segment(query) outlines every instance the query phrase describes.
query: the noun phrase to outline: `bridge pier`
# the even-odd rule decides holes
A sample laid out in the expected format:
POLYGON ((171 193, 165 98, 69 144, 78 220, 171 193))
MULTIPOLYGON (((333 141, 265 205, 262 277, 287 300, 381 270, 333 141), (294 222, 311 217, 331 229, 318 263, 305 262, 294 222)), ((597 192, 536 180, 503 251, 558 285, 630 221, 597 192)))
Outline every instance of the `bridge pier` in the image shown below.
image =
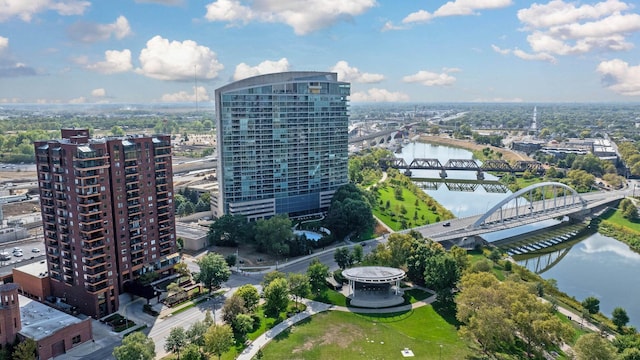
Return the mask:
POLYGON ((448 178, 446 177, 448 176, 445 170, 443 169, 442 169, 439 174, 442 179, 448 178))
POLYGON ((478 170, 476 173, 477 180, 484 180, 484 172, 482 170, 478 170))

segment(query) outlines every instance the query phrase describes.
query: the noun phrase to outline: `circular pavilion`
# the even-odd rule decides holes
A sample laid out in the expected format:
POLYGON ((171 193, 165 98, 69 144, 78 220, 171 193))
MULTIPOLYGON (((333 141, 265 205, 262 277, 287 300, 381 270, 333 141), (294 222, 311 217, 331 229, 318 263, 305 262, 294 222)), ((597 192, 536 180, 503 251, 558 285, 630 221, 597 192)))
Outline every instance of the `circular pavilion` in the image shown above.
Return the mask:
POLYGON ((400 282, 405 276, 405 271, 396 268, 377 266, 367 266, 347 269, 342 272, 343 276, 349 281, 348 294, 352 306, 375 308, 390 307, 404 303, 403 293, 400 289, 400 282))

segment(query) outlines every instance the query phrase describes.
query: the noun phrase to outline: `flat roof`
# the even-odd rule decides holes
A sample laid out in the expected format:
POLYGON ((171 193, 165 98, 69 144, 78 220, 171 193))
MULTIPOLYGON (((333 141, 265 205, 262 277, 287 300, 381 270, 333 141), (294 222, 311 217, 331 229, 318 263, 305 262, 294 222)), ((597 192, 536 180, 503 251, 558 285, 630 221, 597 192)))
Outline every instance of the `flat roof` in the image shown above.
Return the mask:
POLYGON ((342 272, 343 276, 349 280, 365 283, 386 283, 403 279, 405 275, 404 271, 397 268, 377 266, 366 266, 364 267, 358 267, 347 269, 342 272))
POLYGON ((43 278, 48 276, 48 269, 47 265, 46 260, 42 260, 35 262, 14 268, 17 270, 35 277, 43 278))
POLYGON ((19 333, 36 341, 46 338, 70 325, 81 323, 82 320, 29 298, 19 295, 20 312, 21 316, 22 328, 19 333))
POLYGON ((191 239, 199 239, 206 236, 209 228, 204 226, 196 225, 188 225, 180 222, 176 222, 176 237, 181 237, 191 239))

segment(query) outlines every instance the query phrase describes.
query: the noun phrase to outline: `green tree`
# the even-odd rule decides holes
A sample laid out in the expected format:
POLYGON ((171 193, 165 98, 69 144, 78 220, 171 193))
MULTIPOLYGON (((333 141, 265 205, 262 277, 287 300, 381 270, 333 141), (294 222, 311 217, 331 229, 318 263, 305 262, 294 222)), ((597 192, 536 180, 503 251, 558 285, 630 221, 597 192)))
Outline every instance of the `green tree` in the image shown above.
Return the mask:
POLYGON ((223 256, 216 253, 208 253, 196 262, 200 268, 197 281, 202 282, 209 291, 210 292, 215 287, 217 287, 229 279, 231 272, 223 256))
POLYGON ((301 298, 309 296, 311 292, 311 288, 310 283, 308 276, 304 274, 294 273, 290 273, 288 276, 289 292, 294 296, 294 300, 297 308, 298 301, 300 297, 301 298))
POLYGON ((610 360, 616 358, 616 351, 612 344, 597 333, 590 333, 582 336, 578 339, 573 347, 573 349, 577 356, 577 360, 610 360))
POLYGON ((371 205, 362 191, 353 184, 348 184, 340 187, 333 196, 330 208, 324 221, 327 227, 331 229, 336 239, 342 240, 348 235, 353 234, 357 237, 364 232, 372 228, 374 223, 374 219, 372 214, 371 205))
POLYGON ((186 330, 186 335, 190 344, 194 344, 198 346, 204 346, 204 336, 207 330, 210 325, 209 325, 202 321, 196 321, 186 330))
POLYGON ((230 326, 226 324, 219 324, 221 325, 214 324, 208 328, 204 336, 205 342, 205 351, 210 354, 217 355, 218 359, 220 359, 222 354, 228 351, 234 343, 233 332, 230 326))
POLYGON ((238 314, 244 314, 248 311, 246 310, 243 298, 235 294, 228 298, 225 302, 222 309, 222 317, 225 322, 231 326, 234 332, 238 332, 237 325, 238 325, 235 321, 238 314))
POLYGON ((438 300, 445 302, 451 301, 453 298, 452 290, 455 286, 460 277, 460 273, 456 261, 447 253, 443 253, 427 258, 424 276, 426 286, 436 291, 438 295, 438 300))
POLYGON ((352 251, 352 258, 354 263, 360 263, 363 259, 363 246, 359 244, 357 244, 353 246, 352 251))
POLYGON ((329 275, 329 267, 326 265, 320 262, 318 258, 313 258, 307 269, 307 274, 310 283, 311 289, 314 293, 319 292, 326 287, 326 279, 329 275))
POLYGON ((202 358, 202 354, 200 350, 200 347, 195 344, 188 344, 184 349, 182 352, 182 360, 201 360, 202 358))
POLYGON ((155 358, 155 345, 152 339, 147 337, 146 335, 141 332, 135 332, 123 338, 122 345, 115 347, 113 351, 113 356, 118 360, 151 360, 155 358))
POLYGON ((353 265, 353 259, 352 255, 349 250, 348 247, 340 247, 335 250, 334 255, 334 259, 339 267, 342 269, 345 269, 353 265))
POLYGON ((618 330, 622 330, 623 327, 626 326, 629 321, 629 318, 627 314, 626 310, 621 307, 615 307, 612 313, 612 320, 618 329, 618 330))
POLYGON ((248 332, 252 330, 254 323, 254 319, 250 315, 246 314, 238 314, 234 320, 234 331, 243 338, 248 332))
POLYGON ((234 295, 238 296, 243 299, 244 305, 249 312, 254 312, 260 300, 260 296, 258 290, 253 285, 249 284, 245 284, 240 287, 236 291, 234 295))
POLYGON ((627 348, 622 351, 619 355, 619 360, 640 360, 640 349, 636 348, 627 348))
POLYGON ((272 271, 268 273, 263 277, 262 285, 264 289, 265 288, 273 281, 277 279, 286 279, 286 275, 284 273, 277 271, 272 271))
MULTIPOLYGON (((19 360, 35 360, 36 358, 37 343, 33 340, 29 338, 26 338, 18 344, 15 348, 12 355, 12 359, 19 360)), ((121 359, 116 357, 119 360, 121 359)))
POLYGON ((279 278, 272 281, 264 290, 264 294, 265 304, 264 303, 265 312, 271 316, 278 317, 280 313, 286 309, 289 301, 288 297, 289 293, 287 280, 283 278, 279 278))
POLYGON ((126 133, 123 129, 122 127, 116 125, 111 128, 111 134, 115 136, 122 136, 126 135, 126 133))
POLYGON ((165 351, 177 354, 177 359, 180 359, 180 352, 187 343, 187 336, 185 331, 183 327, 173 327, 170 331, 165 343, 164 348, 165 351))
POLYGON ((583 308, 587 310, 590 314, 595 314, 599 312, 599 307, 600 301, 596 298, 592 296, 585 298, 582 302, 582 304, 583 308))
POLYGON ((253 228, 254 224, 247 221, 246 217, 242 215, 231 215, 225 214, 210 225, 207 237, 208 243, 220 246, 237 246, 242 243, 247 243, 253 240, 253 228))
POLYGON ((292 254, 290 246, 294 239, 291 220, 285 215, 278 215, 266 220, 262 219, 256 221, 254 235, 254 239, 258 252, 265 252, 279 257, 286 256, 301 255, 299 254, 292 254))

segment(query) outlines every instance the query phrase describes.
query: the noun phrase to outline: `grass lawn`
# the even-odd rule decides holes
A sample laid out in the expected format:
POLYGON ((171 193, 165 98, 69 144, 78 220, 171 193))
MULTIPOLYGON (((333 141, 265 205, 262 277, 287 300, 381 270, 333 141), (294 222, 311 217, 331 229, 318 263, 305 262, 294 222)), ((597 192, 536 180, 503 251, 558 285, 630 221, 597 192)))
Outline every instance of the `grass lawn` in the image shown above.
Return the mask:
POLYGON ((405 302, 409 304, 412 304, 417 302, 422 301, 433 295, 432 293, 418 289, 412 289, 410 290, 405 290, 404 293, 405 302))
POLYGON ((390 184, 386 183, 378 188, 378 204, 372 209, 375 216, 394 230, 402 230, 402 221, 404 220, 409 227, 413 227, 435 222, 441 218, 439 214, 432 212, 426 202, 414 194, 406 188, 402 187, 402 194, 403 200, 399 200, 395 199, 393 187, 390 184), (386 209, 387 200, 390 204, 389 209, 386 209), (406 212, 402 214, 403 206, 406 212))
POLYGON ((628 228, 632 230, 640 233, 640 220, 636 219, 637 220, 630 220, 623 217, 621 211, 613 210, 608 210, 602 217, 603 220, 606 220, 616 225, 622 226, 628 228))
POLYGON ((348 300, 343 294, 337 291, 329 289, 326 289, 319 294, 313 297, 312 300, 334 305, 339 306, 348 306, 347 302, 348 300))
POLYGON ((291 328, 277 337, 263 349, 264 359, 282 359, 284 353, 290 359, 402 359, 401 351, 406 348, 412 350, 416 359, 439 359, 442 350, 442 359, 462 359, 473 353, 458 337, 456 327, 449 323, 430 306, 425 306, 405 313, 361 315, 336 311, 332 311, 319 314, 291 328))

